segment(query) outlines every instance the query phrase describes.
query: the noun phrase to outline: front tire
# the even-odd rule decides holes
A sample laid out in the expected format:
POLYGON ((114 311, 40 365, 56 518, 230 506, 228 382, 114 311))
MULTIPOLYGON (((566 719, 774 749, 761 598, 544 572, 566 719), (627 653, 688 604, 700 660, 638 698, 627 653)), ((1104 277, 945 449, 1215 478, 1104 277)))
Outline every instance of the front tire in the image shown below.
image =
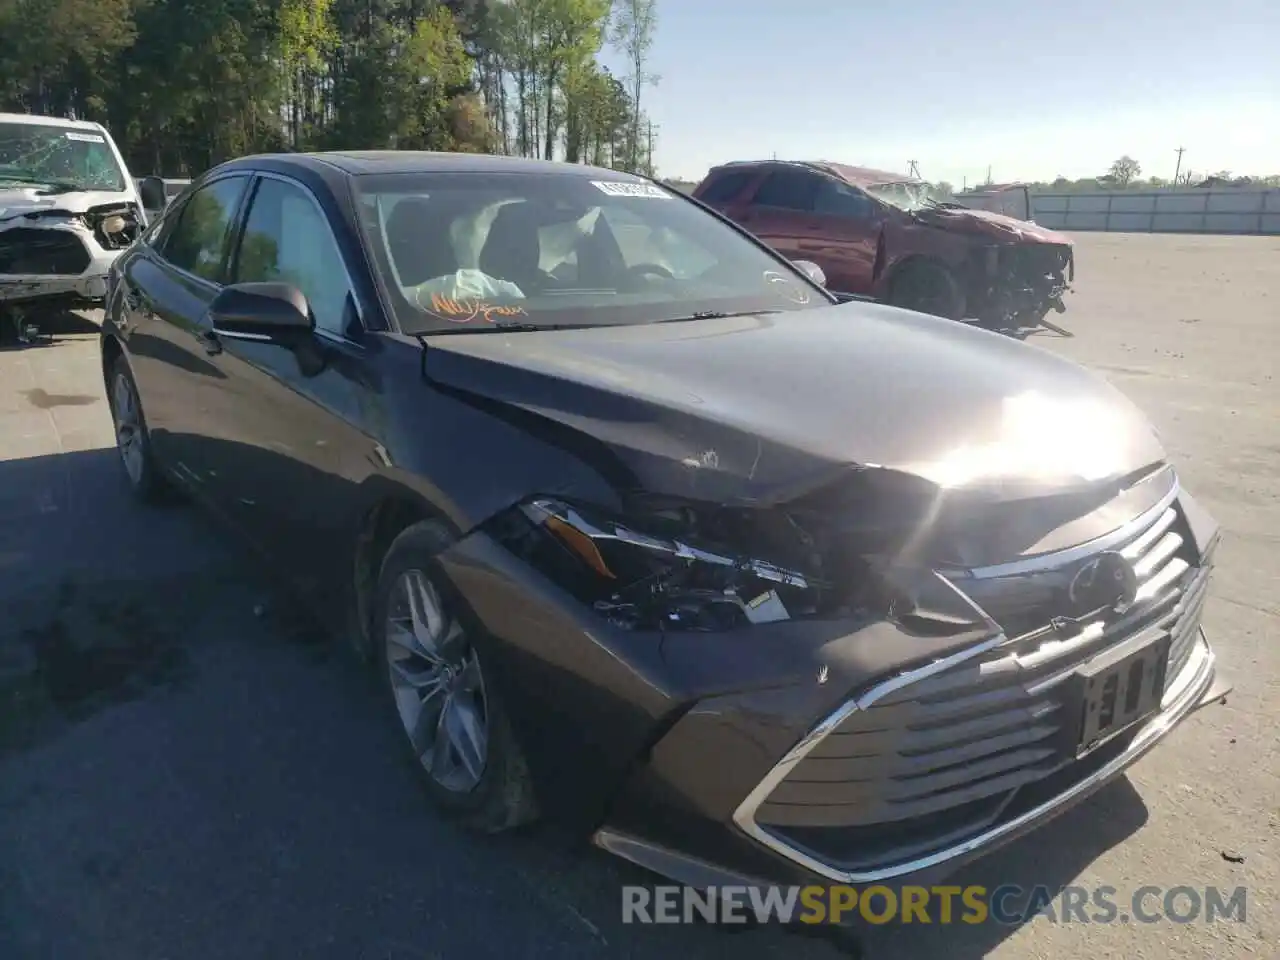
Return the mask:
POLYGON ((440 525, 426 520, 409 527, 395 539, 383 563, 376 590, 374 633, 380 687, 411 762, 434 806, 481 832, 496 833, 536 820, 536 807, 529 772, 479 648, 459 612, 461 601, 434 559, 448 540, 440 525))
POLYGON ((892 305, 922 313, 958 321, 964 318, 966 307, 966 298, 959 282, 951 272, 939 264, 926 261, 915 261, 904 266, 893 280, 890 297, 892 305))
POLYGON ((151 505, 167 501, 172 493, 172 489, 156 464, 152 452, 150 436, 134 379, 125 358, 121 356, 116 358, 110 369, 108 385, 108 397, 119 456, 131 492, 138 501, 151 505))

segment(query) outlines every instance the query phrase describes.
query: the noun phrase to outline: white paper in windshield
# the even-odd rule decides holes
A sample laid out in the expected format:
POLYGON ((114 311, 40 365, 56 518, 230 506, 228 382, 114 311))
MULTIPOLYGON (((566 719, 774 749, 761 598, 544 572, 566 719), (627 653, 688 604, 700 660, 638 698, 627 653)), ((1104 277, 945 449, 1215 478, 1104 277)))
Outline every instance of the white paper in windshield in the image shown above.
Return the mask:
POLYGON ((593 185, 607 195, 618 197, 654 199, 672 199, 672 195, 655 184, 612 181, 590 181, 593 185))
POLYGON ((98 143, 105 143, 105 138, 99 134, 72 132, 65 132, 66 139, 79 142, 98 143))

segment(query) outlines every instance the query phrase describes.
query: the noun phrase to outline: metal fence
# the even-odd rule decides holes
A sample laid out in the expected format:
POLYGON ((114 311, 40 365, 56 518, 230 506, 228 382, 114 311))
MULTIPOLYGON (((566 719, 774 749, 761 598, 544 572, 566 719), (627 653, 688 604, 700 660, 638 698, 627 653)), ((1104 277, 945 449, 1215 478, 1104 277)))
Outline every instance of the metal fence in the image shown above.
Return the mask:
POLYGON ((1032 219, 1045 227, 1071 231, 1149 232, 1280 235, 1280 189, 1223 188, 1219 189, 1191 187, 1144 191, 1114 191, 1079 193, 1032 193, 1032 219))

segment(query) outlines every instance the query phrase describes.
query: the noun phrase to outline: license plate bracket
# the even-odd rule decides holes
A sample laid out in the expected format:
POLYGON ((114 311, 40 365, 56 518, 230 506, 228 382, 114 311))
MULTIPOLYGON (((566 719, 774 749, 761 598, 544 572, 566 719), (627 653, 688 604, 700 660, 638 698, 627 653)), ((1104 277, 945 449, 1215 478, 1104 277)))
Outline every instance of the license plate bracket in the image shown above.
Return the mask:
POLYGON ((1159 710, 1164 690, 1171 638, 1162 630, 1157 636, 1140 635, 1095 657, 1077 670, 1080 710, 1080 722, 1075 756, 1082 757, 1159 710))

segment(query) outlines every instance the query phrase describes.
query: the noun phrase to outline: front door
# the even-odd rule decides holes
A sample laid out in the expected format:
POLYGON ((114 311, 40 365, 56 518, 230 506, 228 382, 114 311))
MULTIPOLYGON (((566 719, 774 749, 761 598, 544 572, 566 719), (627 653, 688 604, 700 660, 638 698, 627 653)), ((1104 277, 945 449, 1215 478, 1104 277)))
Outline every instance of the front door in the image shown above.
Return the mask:
POLYGON ((808 236, 800 241, 798 259, 808 259, 822 266, 827 276, 827 286, 833 291, 845 293, 870 294, 873 286, 875 262, 881 227, 877 204, 857 188, 829 177, 824 177, 814 193, 812 228, 808 236))
POLYGON ((288 281, 307 297, 315 326, 314 336, 294 346, 217 336, 218 352, 212 359, 224 377, 235 400, 224 412, 223 431, 229 441, 217 453, 225 505, 237 522, 286 567, 291 578, 320 591, 335 583, 348 583, 360 485, 377 469, 383 410, 375 359, 383 342, 364 333, 349 271, 322 208, 308 188, 290 179, 263 175, 252 192, 239 246, 230 259, 228 278, 231 282, 288 281))

